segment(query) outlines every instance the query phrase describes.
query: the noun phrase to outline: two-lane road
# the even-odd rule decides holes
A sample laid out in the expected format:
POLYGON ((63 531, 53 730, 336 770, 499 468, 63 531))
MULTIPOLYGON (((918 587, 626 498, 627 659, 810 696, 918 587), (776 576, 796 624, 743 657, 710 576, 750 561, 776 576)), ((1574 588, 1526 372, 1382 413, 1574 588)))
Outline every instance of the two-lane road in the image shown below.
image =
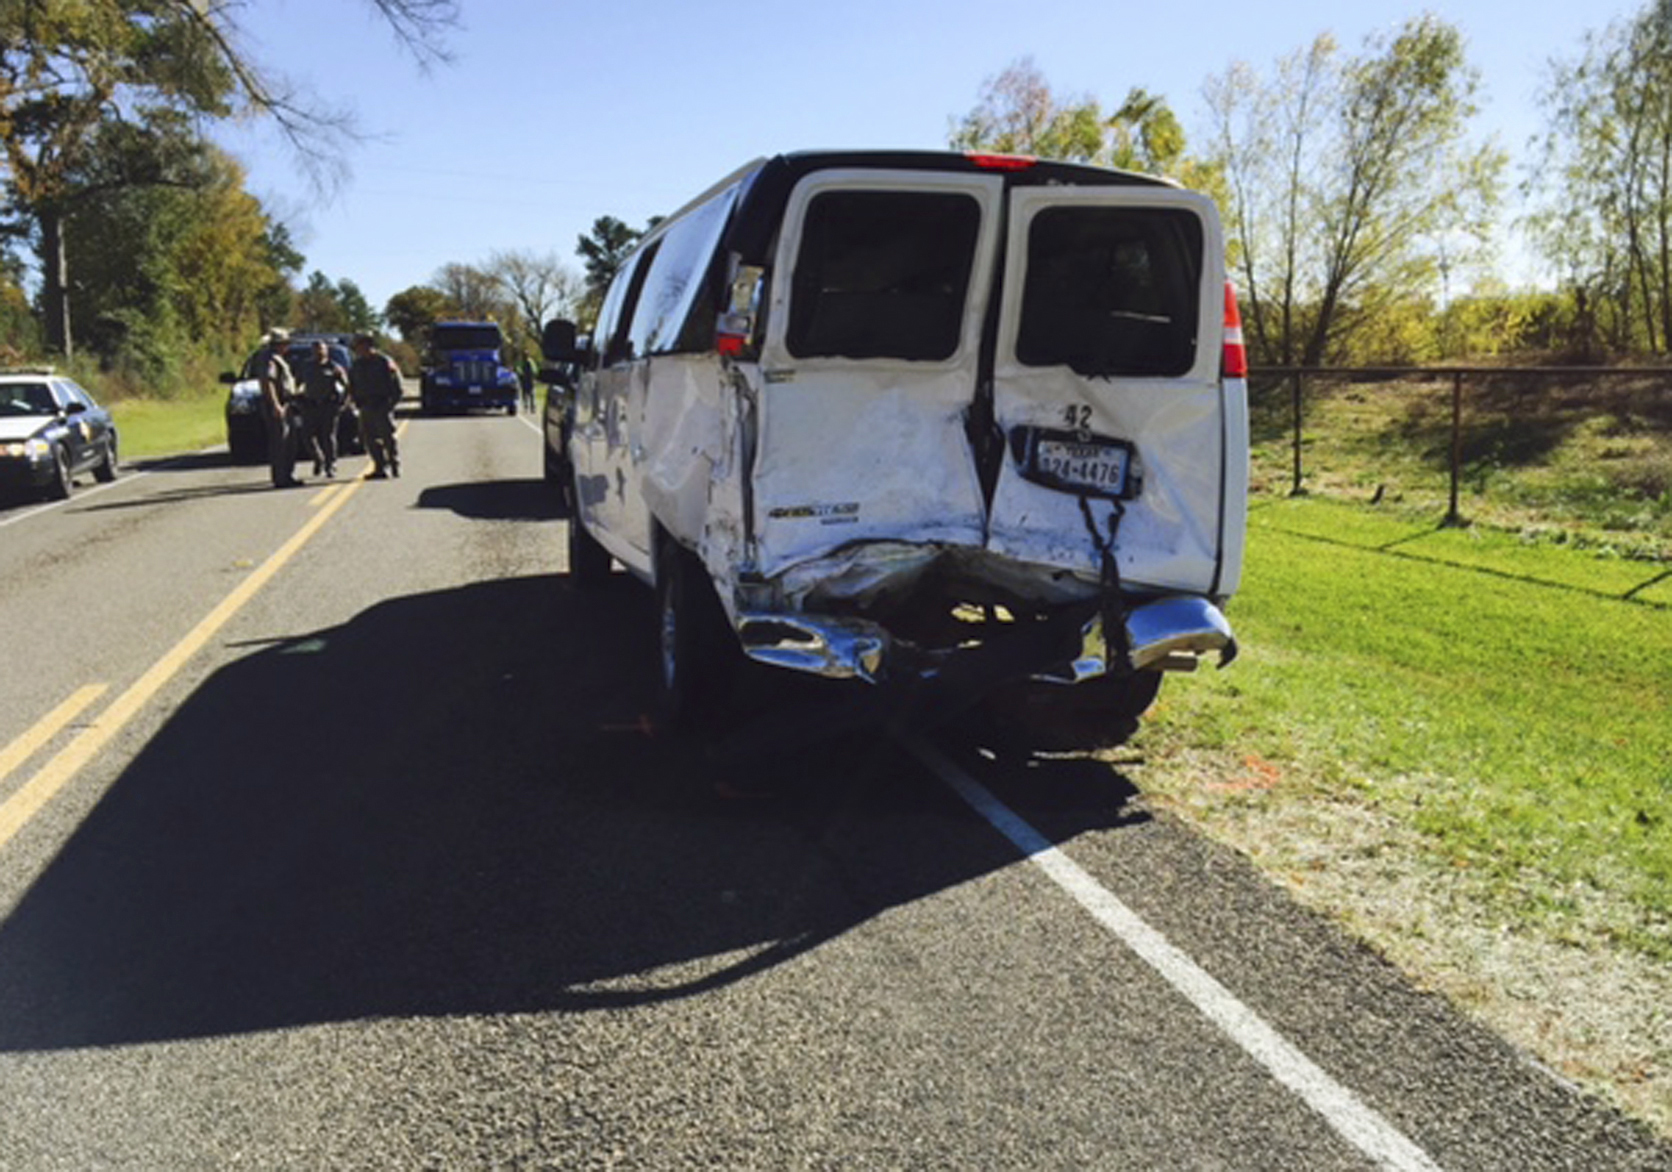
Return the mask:
POLYGON ((527 418, 410 419, 400 480, 360 481, 361 459, 344 460, 337 483, 269 490, 263 470, 192 456, 46 510, 0 509, 0 1168, 822 1167, 1312 1169, 1669 1168, 1672 1148, 1568 1088, 1288 900, 1239 860, 1146 808, 1132 779, 1090 760, 1016 760, 981 752, 968 732, 905 745, 855 737, 747 767, 773 796, 722 801, 688 747, 644 735, 651 643, 648 595, 625 579, 594 595, 576 592, 563 572, 563 531, 527 418))

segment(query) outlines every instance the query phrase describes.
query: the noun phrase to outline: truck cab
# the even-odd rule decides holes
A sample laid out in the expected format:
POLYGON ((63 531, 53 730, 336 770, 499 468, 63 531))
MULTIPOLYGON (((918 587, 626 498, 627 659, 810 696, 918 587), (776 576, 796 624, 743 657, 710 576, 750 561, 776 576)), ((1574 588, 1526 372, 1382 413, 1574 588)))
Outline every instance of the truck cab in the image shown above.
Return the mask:
POLYGON ((448 320, 434 322, 427 331, 420 372, 420 407, 424 414, 479 409, 494 409, 517 414, 520 387, 515 373, 503 361, 504 336, 497 322, 448 320))

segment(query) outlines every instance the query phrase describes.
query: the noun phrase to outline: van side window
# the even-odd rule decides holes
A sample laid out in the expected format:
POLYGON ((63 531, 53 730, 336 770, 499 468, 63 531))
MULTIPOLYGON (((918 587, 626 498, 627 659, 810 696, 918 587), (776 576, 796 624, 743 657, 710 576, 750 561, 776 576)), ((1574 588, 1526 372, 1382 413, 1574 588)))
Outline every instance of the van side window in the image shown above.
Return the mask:
MULTIPOLYGON (((711 272, 711 260, 738 191, 733 187, 680 217, 660 239, 654 263, 649 268, 629 330, 629 342, 636 357, 679 350, 684 325, 711 272)), ((712 346, 714 315, 711 308, 705 324, 708 344, 712 346)))
POLYGON ((967 293, 981 221, 981 208, 973 197, 957 192, 831 191, 814 196, 808 206, 794 272, 786 342, 795 357, 890 358, 929 361, 945 360, 956 353, 961 339, 967 293))
POLYGON ((635 310, 648 274, 660 249, 660 240, 651 244, 637 254, 630 263, 630 268, 619 273, 606 298, 606 304, 600 315, 600 336, 606 340, 602 353, 602 365, 608 366, 618 362, 629 361, 639 356, 633 345, 631 334, 635 310), (606 333, 604 313, 612 310, 620 316, 610 322, 606 333), (618 287, 623 292, 614 306, 608 304, 615 299, 618 287))
POLYGON ((1084 376, 1180 376, 1194 366, 1198 325, 1198 293, 1202 259, 1202 227, 1194 214, 1180 210, 1061 206, 1042 210, 1029 227, 1028 256, 1015 357, 1028 366, 1065 365, 1084 376))

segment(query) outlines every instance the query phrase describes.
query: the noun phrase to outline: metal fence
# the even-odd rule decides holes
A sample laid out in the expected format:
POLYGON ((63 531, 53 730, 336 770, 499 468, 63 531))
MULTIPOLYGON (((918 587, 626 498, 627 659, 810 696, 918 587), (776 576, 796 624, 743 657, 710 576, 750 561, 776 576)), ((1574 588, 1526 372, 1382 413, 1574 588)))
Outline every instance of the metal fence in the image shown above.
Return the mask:
POLYGON ((1398 382, 1438 382, 1449 396, 1449 506, 1441 524, 1454 527, 1466 523, 1460 508, 1460 495, 1465 473, 1465 453, 1470 431, 1471 390, 1498 380, 1554 382, 1595 382, 1627 378, 1663 381, 1659 408, 1672 425, 1672 367, 1495 367, 1473 366, 1390 367, 1265 367, 1251 367, 1249 375, 1252 406, 1270 411, 1272 405, 1262 399, 1287 388, 1292 470, 1290 495, 1304 495, 1308 471, 1304 459, 1309 380, 1356 383, 1398 382))

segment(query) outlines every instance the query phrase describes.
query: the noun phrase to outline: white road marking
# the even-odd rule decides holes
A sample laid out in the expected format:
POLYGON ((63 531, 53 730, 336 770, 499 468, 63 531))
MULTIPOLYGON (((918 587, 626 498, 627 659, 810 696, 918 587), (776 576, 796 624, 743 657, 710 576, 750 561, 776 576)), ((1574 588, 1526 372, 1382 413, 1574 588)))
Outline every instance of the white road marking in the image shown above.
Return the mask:
POLYGON ((1234 995, 1032 827, 932 745, 914 737, 905 744, 929 768, 1060 887, 1277 1080, 1311 1107, 1343 1138, 1381 1167, 1399 1172, 1439 1172, 1439 1166, 1429 1156, 1347 1088, 1338 1083, 1234 995))
POLYGON ((70 498, 45 503, 0 520, 1 529, 35 516, 81 502, 100 493, 133 483, 151 474, 149 470, 122 474, 116 480, 74 490, 70 498))

